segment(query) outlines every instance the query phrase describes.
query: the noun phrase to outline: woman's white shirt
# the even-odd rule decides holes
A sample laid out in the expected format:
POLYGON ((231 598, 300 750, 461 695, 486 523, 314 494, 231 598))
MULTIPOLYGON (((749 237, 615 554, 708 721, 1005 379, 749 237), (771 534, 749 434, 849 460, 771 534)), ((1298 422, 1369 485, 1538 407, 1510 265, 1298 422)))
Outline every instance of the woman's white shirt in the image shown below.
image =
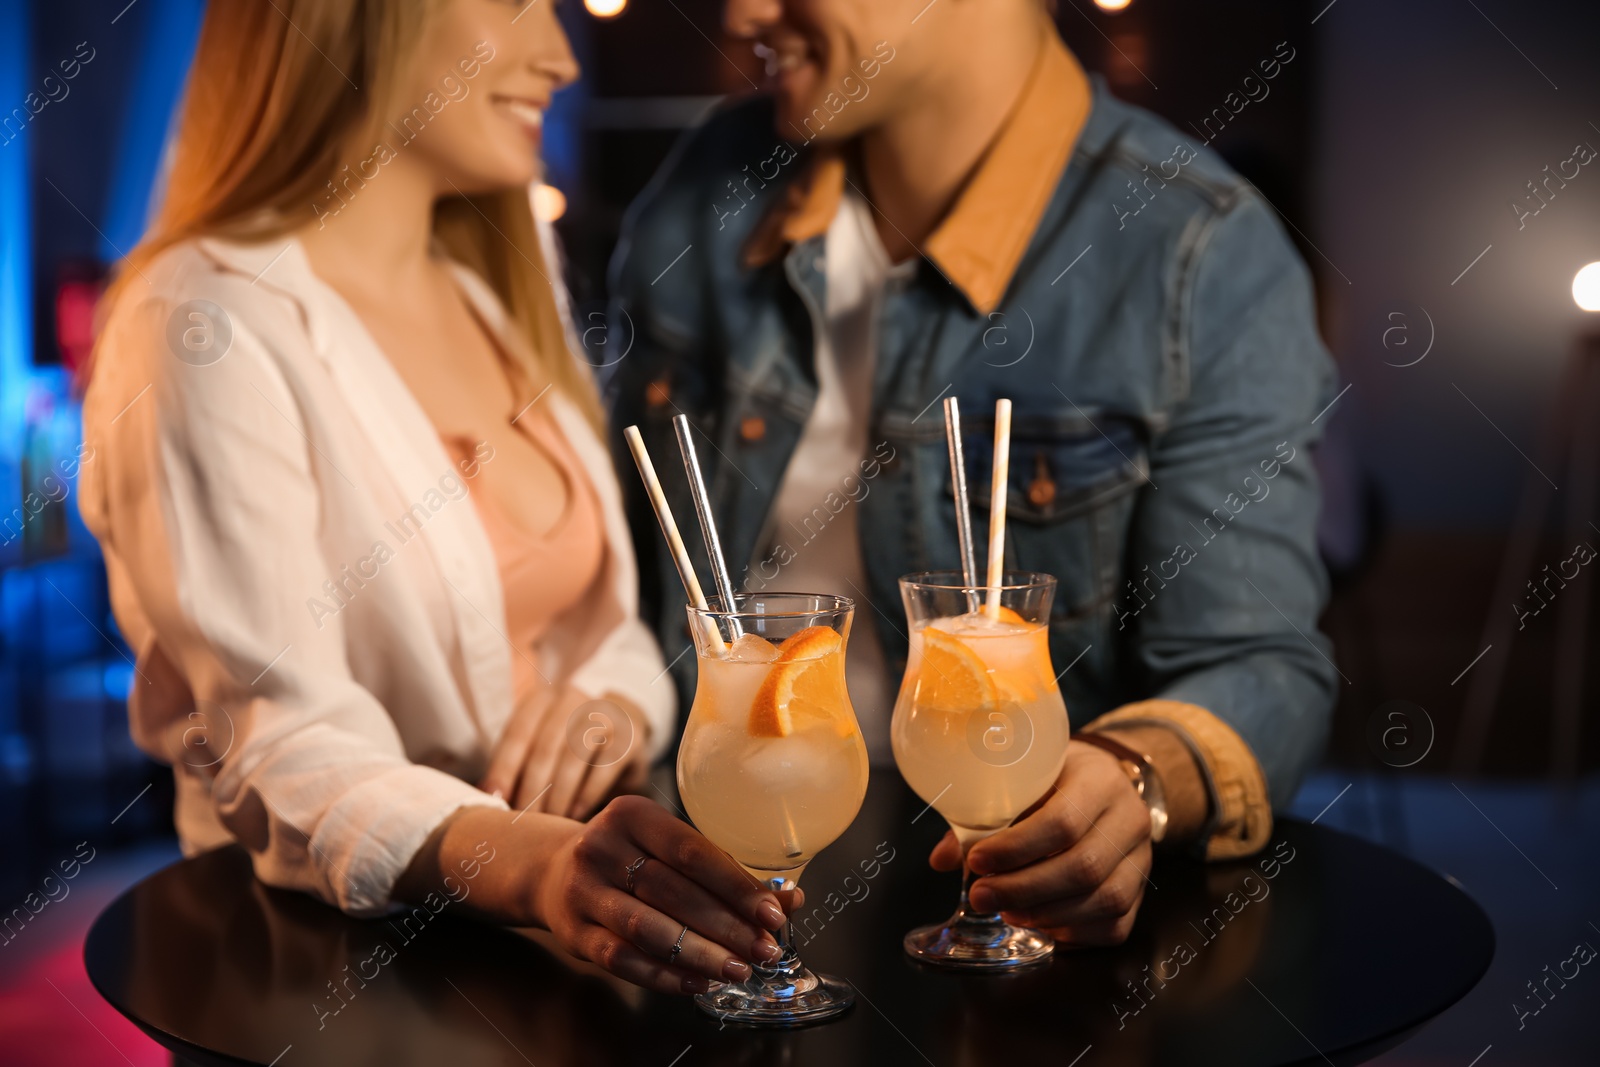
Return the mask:
MULTIPOLYGON (((256 246, 206 239, 176 245, 131 279, 109 317, 83 414, 87 454, 80 477, 80 510, 104 550, 115 616, 138 661, 128 707, 134 738, 145 751, 175 767, 179 835, 188 853, 236 840, 250 851, 263 882, 312 892, 356 915, 384 911, 395 882, 431 831, 462 805, 505 805, 473 787, 513 709, 511 658, 498 566, 469 495, 477 466, 452 462, 430 421, 349 305, 315 276, 298 241, 285 238, 256 246)), ((557 626, 535 652, 539 672, 596 697, 615 692, 641 707, 651 725, 651 756, 668 746, 675 723, 675 699, 655 642, 637 616, 637 577, 619 490, 606 447, 572 403, 554 389, 542 396, 579 457, 601 502, 608 547, 603 599, 593 606, 606 625, 557 626)), ((481 316, 509 347, 519 344, 496 297, 477 276, 456 264, 456 279, 481 316)))

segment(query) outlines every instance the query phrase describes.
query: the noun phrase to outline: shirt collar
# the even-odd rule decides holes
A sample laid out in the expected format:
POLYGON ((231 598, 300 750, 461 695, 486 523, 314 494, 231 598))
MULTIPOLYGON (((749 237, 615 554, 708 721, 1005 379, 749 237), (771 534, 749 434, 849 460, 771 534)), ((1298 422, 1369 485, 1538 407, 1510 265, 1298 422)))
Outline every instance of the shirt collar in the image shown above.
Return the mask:
MULTIPOLYGON (((1047 207, 1088 116, 1092 97, 1087 76, 1051 27, 1046 31, 1040 54, 1019 99, 947 216, 929 237, 921 250, 981 313, 986 315, 998 305, 1047 207)), ((743 251, 746 266, 760 266, 777 258, 787 247, 824 234, 837 212, 847 177, 845 147, 830 145, 818 150, 753 232, 743 251)))

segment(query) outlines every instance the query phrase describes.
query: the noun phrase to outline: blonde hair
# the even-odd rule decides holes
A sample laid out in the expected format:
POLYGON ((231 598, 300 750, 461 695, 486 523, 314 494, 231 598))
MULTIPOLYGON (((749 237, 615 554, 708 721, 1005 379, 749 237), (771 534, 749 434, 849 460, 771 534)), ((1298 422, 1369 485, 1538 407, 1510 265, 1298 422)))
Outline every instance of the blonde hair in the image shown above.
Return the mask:
MULTIPOLYGON (((177 242, 205 236, 260 242, 292 231, 311 219, 310 205, 329 187, 351 146, 383 141, 384 119, 431 13, 445 0, 227 0, 208 4, 183 103, 171 172, 153 225, 128 256, 103 305, 111 307, 131 274, 177 242)), ((535 381, 553 383, 578 405, 598 430, 603 422, 595 384, 570 353, 558 303, 557 280, 549 276, 527 191, 517 187, 497 193, 443 198, 434 209, 434 237, 449 255, 477 272, 497 294, 525 345, 512 347, 521 370, 535 381)))

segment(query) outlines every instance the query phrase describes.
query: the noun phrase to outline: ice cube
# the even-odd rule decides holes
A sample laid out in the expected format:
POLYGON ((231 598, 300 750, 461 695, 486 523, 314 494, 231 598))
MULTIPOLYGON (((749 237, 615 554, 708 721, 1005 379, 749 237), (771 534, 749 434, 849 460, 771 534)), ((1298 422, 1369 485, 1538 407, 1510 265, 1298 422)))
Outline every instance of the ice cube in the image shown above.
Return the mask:
POLYGON ((775 662, 779 657, 779 651, 773 644, 757 634, 744 633, 729 646, 728 657, 731 661, 751 663, 766 663, 775 662))
POLYGON ((957 617, 942 618, 933 621, 929 625, 948 633, 958 636, 997 636, 1020 632, 1030 627, 1006 620, 992 618, 982 611, 965 614, 957 617))

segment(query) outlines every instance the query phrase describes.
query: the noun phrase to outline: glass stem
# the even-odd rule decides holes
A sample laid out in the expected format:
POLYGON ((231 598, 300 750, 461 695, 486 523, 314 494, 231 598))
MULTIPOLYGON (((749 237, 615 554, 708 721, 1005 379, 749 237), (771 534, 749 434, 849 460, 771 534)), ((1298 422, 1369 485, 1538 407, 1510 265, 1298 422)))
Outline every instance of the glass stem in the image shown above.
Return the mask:
MULTIPOLYGON (((793 942, 792 922, 786 914, 783 924, 774 934, 774 938, 782 953, 779 960, 769 965, 753 964, 754 974, 773 996, 793 995, 795 982, 803 973, 803 965, 793 942)), ((775 893, 793 889, 796 884, 795 879, 787 877, 771 877, 765 881, 775 893)))
POLYGON ((969 897, 971 885, 975 879, 975 875, 967 864, 964 849, 963 856, 963 876, 958 907, 952 919, 952 924, 965 925, 982 925, 1001 924, 1003 920, 1000 913, 979 913, 972 910, 969 897))

